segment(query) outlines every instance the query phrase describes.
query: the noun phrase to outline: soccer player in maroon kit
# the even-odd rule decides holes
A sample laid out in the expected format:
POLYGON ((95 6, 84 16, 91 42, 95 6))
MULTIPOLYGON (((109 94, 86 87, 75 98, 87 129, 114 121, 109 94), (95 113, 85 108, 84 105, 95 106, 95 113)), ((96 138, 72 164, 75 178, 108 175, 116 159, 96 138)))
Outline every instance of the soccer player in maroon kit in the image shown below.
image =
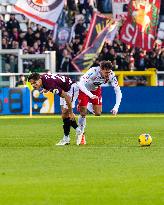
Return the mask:
POLYGON ((63 121, 64 137, 55 145, 66 145, 70 144, 70 138, 69 134, 71 125, 76 131, 76 143, 78 146, 81 142, 82 133, 80 128, 79 128, 75 119, 75 116, 72 109, 73 108, 75 107, 75 102, 78 96, 79 90, 79 89, 76 83, 74 82, 68 77, 57 74, 45 74, 41 75, 37 73, 32 73, 28 78, 29 81, 34 88, 34 89, 38 89, 43 88, 43 92, 47 92, 49 91, 60 96, 60 104, 62 108, 62 117, 63 121))

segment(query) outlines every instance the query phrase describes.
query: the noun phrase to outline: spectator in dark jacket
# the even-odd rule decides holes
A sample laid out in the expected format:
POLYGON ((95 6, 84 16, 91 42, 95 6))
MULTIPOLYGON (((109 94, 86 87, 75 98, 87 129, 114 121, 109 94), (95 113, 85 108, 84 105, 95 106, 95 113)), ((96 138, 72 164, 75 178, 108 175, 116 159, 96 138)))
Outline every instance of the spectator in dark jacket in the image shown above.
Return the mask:
POLYGON ((33 46, 35 38, 34 33, 31 27, 29 27, 25 36, 25 40, 27 41, 27 45, 31 47, 32 46, 33 46))
POLYGON ((16 20, 15 15, 16 14, 11 14, 10 17, 9 21, 7 23, 7 28, 8 32, 12 32, 13 28, 17 28, 19 32, 20 28, 20 26, 18 20, 16 20))

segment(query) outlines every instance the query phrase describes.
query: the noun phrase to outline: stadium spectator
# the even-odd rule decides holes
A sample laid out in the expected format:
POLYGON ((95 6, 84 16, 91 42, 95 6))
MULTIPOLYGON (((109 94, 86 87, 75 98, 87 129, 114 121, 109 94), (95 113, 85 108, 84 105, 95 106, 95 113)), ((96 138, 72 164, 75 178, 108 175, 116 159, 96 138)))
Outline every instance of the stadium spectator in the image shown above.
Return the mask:
POLYGON ((23 54, 25 50, 29 50, 28 49, 27 41, 25 40, 23 40, 21 46, 19 47, 23 50, 23 54))
POLYGON ((47 40, 48 35, 49 37, 49 32, 51 31, 47 31, 47 28, 43 27, 42 28, 40 34, 40 40, 42 45, 45 44, 46 44, 47 40))
POLYGON ((81 19, 79 19, 77 24, 75 26, 75 34, 79 36, 80 36, 80 42, 83 43, 86 33, 86 27, 84 25, 84 21, 81 17, 81 19))
POLYGON ((72 58, 68 50, 66 49, 64 49, 63 52, 60 65, 60 70, 58 71, 63 72, 71 72, 72 70, 71 60, 72 58))
POLYGON ((2 38, 2 49, 8 49, 8 39, 6 38, 2 38))
POLYGON ((24 75, 20 75, 18 81, 16 83, 15 87, 26 87, 26 83, 25 76, 24 75))
POLYGON ((7 29, 3 30, 2 34, 2 38, 6 38, 9 42, 9 33, 5 30, 7 29))
POLYGON ((17 28, 15 26, 12 30, 12 31, 10 35, 10 39, 12 39, 12 41, 19 41, 19 32, 17 28))
POLYGON ((40 53, 40 48, 37 41, 35 42, 34 43, 32 49, 33 47, 33 53, 36 54, 40 54, 41 52, 40 53))
POLYGON ((137 53, 136 51, 136 57, 135 55, 136 61, 136 65, 138 69, 139 70, 144 71, 145 69, 145 53, 146 55, 145 50, 144 52, 141 48, 137 53))
POLYGON ((26 37, 24 37, 27 42, 28 47, 29 46, 33 46, 34 40, 34 33, 31 27, 30 26, 27 30, 27 32, 25 36, 26 37))
POLYGON ((154 52, 156 51, 150 51, 152 52, 148 52, 146 56, 146 68, 158 68, 159 64, 156 53, 154 52))
POLYGON ((45 46, 45 50, 50 51, 57 51, 58 49, 57 45, 54 43, 53 39, 49 37, 47 41, 46 42, 45 46))
POLYGON ((12 41, 11 49, 19 49, 19 42, 15 40, 12 41))
POLYGON ((70 51, 73 57, 75 57, 79 51, 79 45, 81 45, 80 35, 79 37, 79 35, 75 35, 75 38, 72 39, 71 43, 66 45, 68 50, 70 51))
POLYGON ((27 33, 23 32, 20 32, 19 35, 19 48, 25 49, 24 48, 24 46, 22 46, 23 41, 26 41, 26 45, 27 43, 27 42, 25 39, 25 34, 27 33))
POLYGON ((1 29, 5 28, 5 22, 3 20, 2 16, 0 14, 0 29, 3 30, 1 29))
POLYGON ((9 21, 7 23, 7 30, 8 32, 12 32, 13 28, 17 28, 18 32, 20 30, 20 26, 18 21, 15 17, 15 14, 11 14, 10 17, 9 21))

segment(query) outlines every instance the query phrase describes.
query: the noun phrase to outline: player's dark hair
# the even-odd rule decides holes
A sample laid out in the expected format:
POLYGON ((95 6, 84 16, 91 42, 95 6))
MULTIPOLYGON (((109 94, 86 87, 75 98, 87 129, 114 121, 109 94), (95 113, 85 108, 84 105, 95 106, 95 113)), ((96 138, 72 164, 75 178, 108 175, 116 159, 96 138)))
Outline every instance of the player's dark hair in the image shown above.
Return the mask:
POLYGON ((29 80, 27 81, 32 80, 36 81, 40 79, 40 74, 38 73, 33 73, 29 75, 28 79, 29 80))
POLYGON ((100 64, 101 69, 104 70, 112 70, 113 65, 112 65, 111 61, 101 61, 100 64))

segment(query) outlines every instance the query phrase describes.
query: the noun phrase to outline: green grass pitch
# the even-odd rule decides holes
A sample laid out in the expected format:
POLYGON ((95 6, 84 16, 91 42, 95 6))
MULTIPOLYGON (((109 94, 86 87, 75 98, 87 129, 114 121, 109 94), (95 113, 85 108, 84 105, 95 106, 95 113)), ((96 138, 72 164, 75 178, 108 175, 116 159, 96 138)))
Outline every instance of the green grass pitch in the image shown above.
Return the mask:
POLYGON ((118 115, 118 117, 107 116, 97 117, 88 116, 86 132, 87 138, 87 145, 79 146, 75 145, 75 133, 73 129, 71 132, 71 145, 62 147, 54 146, 63 135, 60 116, 44 117, 35 117, 31 118, 25 117, 0 117, 0 205, 100 205, 116 205, 160 205, 164 204, 164 115, 118 115), (151 134, 153 141, 151 147, 140 147, 138 144, 138 136, 143 133, 147 133, 151 134))

